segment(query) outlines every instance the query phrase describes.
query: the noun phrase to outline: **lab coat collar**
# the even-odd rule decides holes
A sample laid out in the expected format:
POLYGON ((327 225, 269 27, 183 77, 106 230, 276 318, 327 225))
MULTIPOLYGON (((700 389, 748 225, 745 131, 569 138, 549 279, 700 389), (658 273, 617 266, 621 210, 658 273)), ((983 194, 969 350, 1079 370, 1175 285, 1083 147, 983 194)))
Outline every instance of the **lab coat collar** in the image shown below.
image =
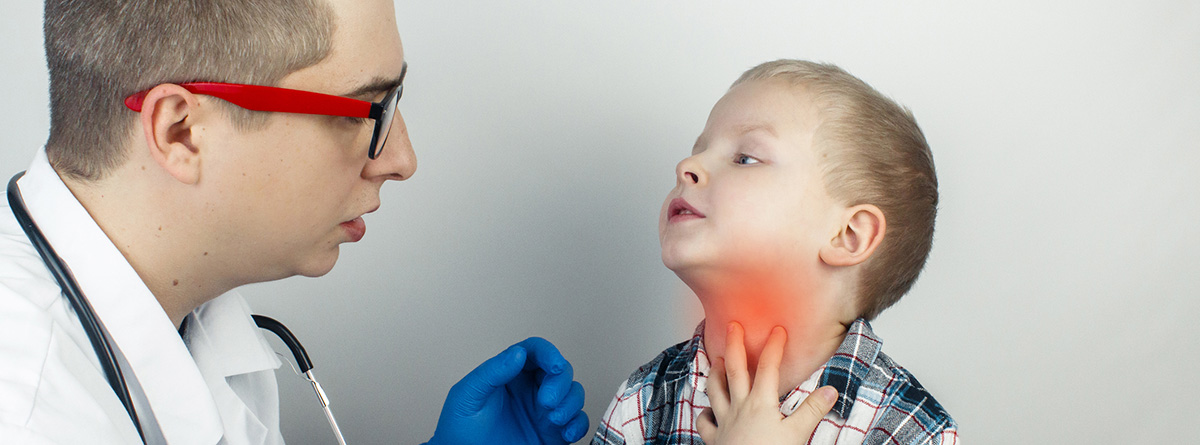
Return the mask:
POLYGON ((252 318, 250 308, 240 295, 231 291, 201 306, 188 316, 188 322, 184 334, 193 357, 206 376, 221 378, 278 368, 281 362, 252 318))
POLYGON ((143 388, 167 441, 176 445, 212 444, 221 439, 223 429, 217 406, 193 358, 159 303, 127 261, 73 195, 47 161, 44 150, 39 150, 31 166, 19 183, 28 211, 57 253, 72 272, 81 289, 129 363, 143 388))
POLYGON ((281 363, 252 319, 249 307, 241 296, 234 292, 229 292, 203 305, 185 318, 187 324, 183 332, 183 336, 199 369, 206 380, 212 396, 221 409, 220 414, 227 433, 223 442, 231 445, 244 444, 282 444, 283 440, 278 431, 279 413, 277 386, 274 371, 281 363), (252 381, 260 384, 246 384, 252 381))

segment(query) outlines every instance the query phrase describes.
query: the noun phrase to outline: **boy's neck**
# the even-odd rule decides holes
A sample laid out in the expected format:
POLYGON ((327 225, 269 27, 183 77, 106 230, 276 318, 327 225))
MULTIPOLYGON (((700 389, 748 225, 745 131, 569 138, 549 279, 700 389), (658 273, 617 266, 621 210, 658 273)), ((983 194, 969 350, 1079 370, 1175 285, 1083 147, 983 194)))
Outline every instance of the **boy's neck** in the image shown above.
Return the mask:
POLYGON ((744 326, 748 369, 752 377, 756 372, 759 356, 772 328, 779 325, 785 328, 788 336, 780 372, 779 390, 781 396, 800 385, 831 358, 842 342, 854 318, 843 306, 831 290, 780 282, 765 285, 763 281, 740 281, 737 285, 728 286, 717 283, 697 283, 692 279, 688 284, 696 293, 705 310, 704 346, 710 360, 724 357, 727 325, 734 320, 744 326))

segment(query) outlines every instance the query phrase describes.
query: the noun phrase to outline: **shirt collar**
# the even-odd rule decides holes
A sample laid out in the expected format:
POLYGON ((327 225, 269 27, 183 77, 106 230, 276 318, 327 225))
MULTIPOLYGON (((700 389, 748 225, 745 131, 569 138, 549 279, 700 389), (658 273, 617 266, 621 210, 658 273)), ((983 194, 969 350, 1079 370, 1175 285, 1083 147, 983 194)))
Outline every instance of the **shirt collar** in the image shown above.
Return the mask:
POLYGON ((866 320, 860 317, 851 324, 843 341, 835 353, 825 365, 821 373, 818 387, 828 385, 838 389, 839 397, 832 410, 844 418, 848 417, 860 387, 867 377, 882 347, 882 340, 877 337, 866 320))
MULTIPOLYGON (((832 410, 843 418, 848 418, 857 396, 857 392, 871 370, 874 362, 882 347, 882 340, 877 337, 866 320, 860 317, 851 324, 843 341, 832 357, 811 376, 783 397, 781 411, 784 415, 790 415, 804 398, 803 396, 822 386, 830 385, 838 390, 838 399, 832 410)), ((710 369, 710 365, 703 343, 704 322, 702 321, 696 330, 692 339, 686 348, 695 351, 693 367, 697 372, 693 375, 693 386, 702 393, 706 388, 706 377, 710 369)))
POLYGON ((222 428, 218 410, 204 379, 185 345, 159 303, 127 261, 74 196, 48 162, 44 150, 40 150, 19 185, 30 215, 67 266, 111 337, 127 359, 146 395, 167 441, 173 444, 212 444, 222 437, 222 428))

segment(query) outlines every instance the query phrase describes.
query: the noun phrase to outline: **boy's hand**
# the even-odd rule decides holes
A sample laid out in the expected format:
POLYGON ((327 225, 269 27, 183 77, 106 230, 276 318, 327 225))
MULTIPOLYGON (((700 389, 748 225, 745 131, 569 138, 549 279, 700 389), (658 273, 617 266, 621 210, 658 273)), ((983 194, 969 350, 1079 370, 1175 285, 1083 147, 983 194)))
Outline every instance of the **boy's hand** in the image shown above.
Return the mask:
POLYGON ((588 430, 588 416, 583 412, 584 392, 580 383, 573 381, 573 371, 570 364, 551 343, 541 338, 533 337, 514 345, 477 367, 450 389, 433 437, 426 445, 449 445, 495 443, 512 444, 564 444, 578 441, 588 430))
POLYGON ((791 416, 785 417, 779 412, 779 370, 786 341, 786 331, 781 327, 774 327, 760 356, 756 376, 752 383, 748 373, 743 330, 739 323, 731 322, 726 337, 725 358, 713 361, 707 391, 712 408, 704 410, 699 418, 698 431, 705 443, 730 445, 796 443, 806 443, 825 414, 833 407, 837 394, 834 388, 827 386, 818 389, 808 396, 791 416))

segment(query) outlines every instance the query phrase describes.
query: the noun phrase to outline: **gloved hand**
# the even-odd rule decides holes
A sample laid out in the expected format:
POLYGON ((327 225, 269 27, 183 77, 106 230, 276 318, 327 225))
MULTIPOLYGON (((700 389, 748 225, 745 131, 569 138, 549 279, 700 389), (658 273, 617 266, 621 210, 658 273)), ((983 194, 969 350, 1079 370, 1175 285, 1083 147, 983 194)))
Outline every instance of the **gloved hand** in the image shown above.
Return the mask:
POLYGON ((541 338, 531 337, 510 347, 477 367, 451 388, 445 402, 433 437, 426 445, 509 444, 561 444, 572 443, 582 438, 589 428, 587 415, 581 410, 584 403, 584 391, 581 384, 573 381, 573 370, 570 364, 551 343, 541 338))

